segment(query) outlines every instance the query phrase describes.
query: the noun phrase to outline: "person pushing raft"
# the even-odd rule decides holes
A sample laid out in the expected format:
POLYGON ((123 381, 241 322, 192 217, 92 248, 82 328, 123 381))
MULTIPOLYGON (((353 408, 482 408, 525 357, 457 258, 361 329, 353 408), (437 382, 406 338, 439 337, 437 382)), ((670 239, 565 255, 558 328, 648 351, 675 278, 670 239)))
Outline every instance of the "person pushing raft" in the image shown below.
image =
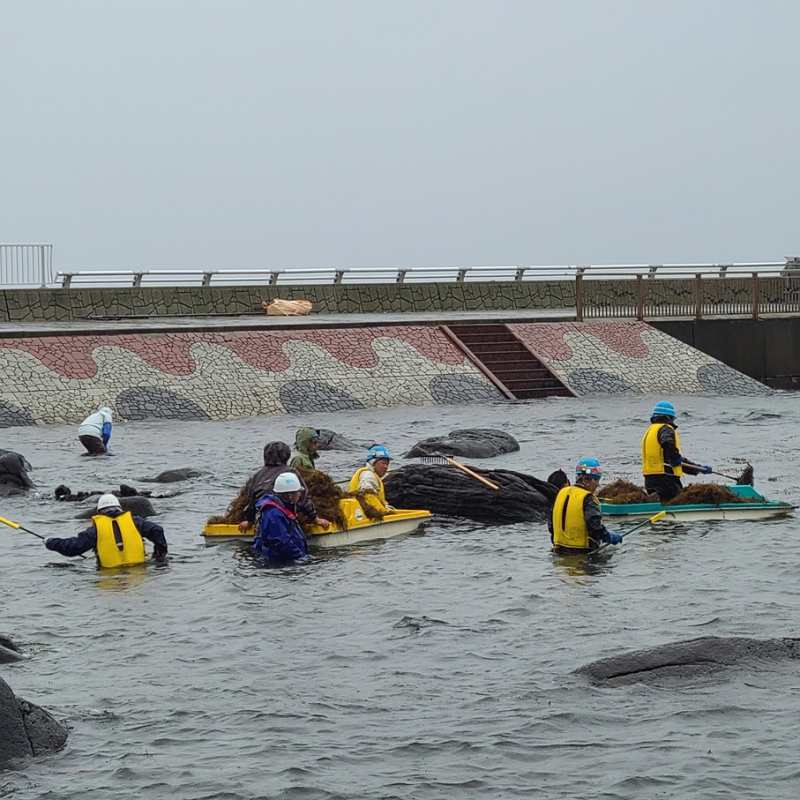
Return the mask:
POLYGON ((69 538, 49 537, 43 541, 46 548, 65 556, 79 556, 94 548, 100 568, 110 568, 144 563, 146 559, 143 537, 153 542, 153 558, 160 560, 166 558, 168 547, 163 527, 144 518, 123 511, 116 496, 109 493, 100 496, 97 502, 97 514, 92 517, 92 526, 69 538))
POLYGON ((274 481, 273 490, 258 502, 259 520, 253 549, 274 566, 296 563, 304 563, 310 560, 305 537, 297 519, 297 505, 303 490, 299 477, 295 473, 287 471, 278 475, 274 481))
POLYGON ((575 485, 562 488, 556 497, 549 525, 552 543, 555 551, 561 553, 586 552, 598 548, 602 543, 619 544, 622 540, 622 536, 608 531, 602 521, 602 512, 598 501, 595 496, 602 477, 600 462, 593 458, 583 458, 577 464, 575 470, 575 485))
POLYGON ((682 489, 681 477, 684 472, 689 475, 706 474, 712 473, 712 467, 693 463, 682 456, 675 421, 676 413, 673 404, 665 401, 661 401, 654 407, 650 420, 650 426, 644 435, 642 442, 642 457, 645 488, 648 492, 656 494, 662 503, 673 499, 682 489))

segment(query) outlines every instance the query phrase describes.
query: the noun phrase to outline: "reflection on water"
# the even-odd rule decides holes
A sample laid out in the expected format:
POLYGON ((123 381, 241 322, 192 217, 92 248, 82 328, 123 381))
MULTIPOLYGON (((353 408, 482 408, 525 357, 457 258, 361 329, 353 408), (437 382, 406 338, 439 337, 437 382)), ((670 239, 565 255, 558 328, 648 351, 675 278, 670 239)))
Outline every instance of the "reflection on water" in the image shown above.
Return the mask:
MULTIPOLYGON (((181 493, 153 501, 170 543, 170 561, 108 573, 96 570, 92 559, 68 561, 9 529, 3 535, 2 629, 33 657, 2 672, 14 691, 67 719, 72 729, 66 750, 0 777, 0 793, 20 798, 263 798, 462 798, 596 797, 795 798, 799 788, 795 747, 800 719, 800 665, 791 663, 757 674, 734 673, 674 690, 642 686, 600 690, 570 674, 584 663, 623 651, 702 635, 797 636, 800 613, 798 519, 650 525, 592 557, 554 555, 543 522, 495 526, 463 520, 432 520, 421 535, 319 553, 308 566, 271 570, 242 542, 206 547, 200 534, 206 518, 223 510, 259 464, 264 441, 280 438, 291 442, 299 424, 331 428, 368 447, 375 439, 402 453, 417 440, 463 427, 498 427, 519 438, 521 452, 478 463, 542 476, 592 454, 602 460, 607 481, 622 478, 639 482, 640 439, 655 398, 621 397, 255 419, 214 423, 134 423, 114 427, 115 459, 83 459, 72 428, 5 429, 0 447, 20 451, 32 462, 40 496, 4 499, 1 514, 50 535, 70 536, 84 527, 77 504, 54 503, 45 496, 62 482, 77 490, 134 485, 168 468, 197 467, 208 474, 174 486, 181 493)), ((743 458, 755 466, 757 487, 775 500, 800 500, 798 398, 786 394, 762 398, 677 398, 682 445, 690 457, 734 474, 743 458)), ((341 481, 363 463, 363 453, 323 452, 319 465, 341 481)))

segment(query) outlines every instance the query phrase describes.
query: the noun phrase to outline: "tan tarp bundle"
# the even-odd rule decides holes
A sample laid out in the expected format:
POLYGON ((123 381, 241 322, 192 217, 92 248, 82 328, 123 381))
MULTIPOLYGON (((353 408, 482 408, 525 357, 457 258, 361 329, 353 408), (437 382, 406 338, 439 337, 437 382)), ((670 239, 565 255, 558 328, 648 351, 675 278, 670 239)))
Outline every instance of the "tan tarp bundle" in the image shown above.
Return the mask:
POLYGON ((262 301, 261 305, 265 310, 267 315, 286 316, 299 316, 308 315, 312 309, 312 302, 305 300, 285 300, 276 298, 270 302, 262 301))

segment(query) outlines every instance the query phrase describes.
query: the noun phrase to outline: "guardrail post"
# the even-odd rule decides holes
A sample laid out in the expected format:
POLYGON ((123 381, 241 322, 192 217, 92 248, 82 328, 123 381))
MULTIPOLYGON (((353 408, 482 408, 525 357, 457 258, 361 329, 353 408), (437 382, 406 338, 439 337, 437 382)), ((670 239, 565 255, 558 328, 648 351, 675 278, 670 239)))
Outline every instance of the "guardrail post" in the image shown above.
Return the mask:
POLYGON ((468 271, 465 269, 459 269, 457 275, 457 279, 456 277, 457 282, 464 282, 466 273, 468 271))
POLYGON ((405 277, 407 273, 407 269, 398 269, 396 279, 396 284, 403 284, 405 281, 405 277))
POLYGON ((754 319, 758 319, 760 307, 760 285, 758 272, 752 273, 753 290, 752 294, 753 298, 752 315, 754 319))
POLYGON ((636 317, 638 321, 644 321, 644 292, 643 275, 636 275, 636 317))
POLYGON ((515 281, 520 282, 523 280, 524 274, 528 267, 518 267, 515 273, 515 281))
POLYGON ((695 310, 695 319, 699 320, 702 319, 703 297, 702 275, 696 272, 695 277, 696 307, 695 310))
POLYGON ((134 277, 133 282, 133 287, 140 287, 141 285, 142 277, 144 273, 142 272, 133 272, 134 277))
POLYGON ((334 274, 334 284, 341 284, 342 282, 343 275, 345 270, 336 270, 334 274))
POLYGON ((579 323, 583 321, 583 275, 579 272, 575 277, 575 292, 576 314, 576 319, 579 323))
POLYGON ((41 288, 45 288, 46 284, 45 267, 45 246, 41 244, 39 248, 40 268, 40 282, 41 288))
POLYGON ((72 273, 63 273, 62 276, 62 288, 70 288, 71 285, 72 273))
POLYGON ((269 285, 277 285, 278 279, 281 271, 270 271, 269 285))
POLYGON ((213 273, 212 271, 208 271, 203 273, 202 286, 210 286, 213 273))

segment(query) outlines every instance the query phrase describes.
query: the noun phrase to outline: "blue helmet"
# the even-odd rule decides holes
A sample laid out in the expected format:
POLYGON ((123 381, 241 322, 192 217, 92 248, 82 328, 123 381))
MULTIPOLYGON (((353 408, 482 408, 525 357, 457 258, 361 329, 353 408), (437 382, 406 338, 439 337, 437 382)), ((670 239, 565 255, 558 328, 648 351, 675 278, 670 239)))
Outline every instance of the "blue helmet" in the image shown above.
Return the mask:
POLYGON ((575 472, 576 476, 584 476, 595 477, 599 479, 602 478, 602 473, 600 463, 597 459, 591 458, 585 458, 578 461, 575 468, 575 472))
POLYGON ((653 409, 652 416, 665 416, 675 418, 676 414, 673 404, 666 401, 659 401, 653 409))
POLYGON ((375 445, 369 450, 366 461, 371 462, 383 459, 389 460, 389 461, 393 460, 388 450, 384 446, 375 445))

